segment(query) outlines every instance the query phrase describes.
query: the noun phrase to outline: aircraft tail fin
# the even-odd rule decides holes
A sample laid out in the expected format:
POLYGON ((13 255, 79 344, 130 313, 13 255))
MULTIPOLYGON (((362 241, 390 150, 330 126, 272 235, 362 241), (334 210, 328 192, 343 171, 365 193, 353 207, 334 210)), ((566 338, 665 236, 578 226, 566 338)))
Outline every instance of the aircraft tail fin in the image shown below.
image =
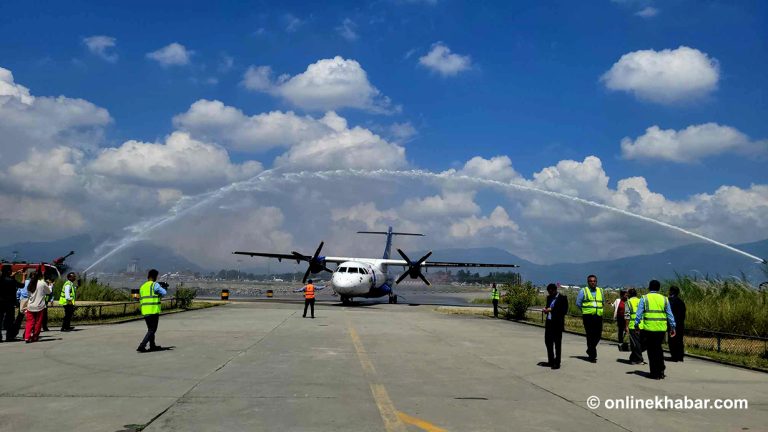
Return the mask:
POLYGON ((424 236, 424 234, 416 233, 394 232, 392 227, 390 226, 386 232, 382 231, 359 231, 356 233, 363 234, 369 234, 386 235, 387 237, 386 244, 383 256, 383 259, 389 259, 390 257, 392 242, 392 238, 397 235, 404 236, 424 236))

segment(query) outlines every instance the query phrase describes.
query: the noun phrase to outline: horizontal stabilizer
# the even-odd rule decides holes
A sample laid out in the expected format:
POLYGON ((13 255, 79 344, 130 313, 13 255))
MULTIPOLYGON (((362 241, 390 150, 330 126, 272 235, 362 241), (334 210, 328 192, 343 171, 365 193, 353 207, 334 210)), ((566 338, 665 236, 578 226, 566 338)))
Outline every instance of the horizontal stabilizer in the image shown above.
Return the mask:
MULTIPOLYGON (((392 232, 391 233, 392 235, 413 236, 425 236, 424 234, 416 233, 393 232, 392 232)), ((390 233, 382 231, 359 231, 356 233, 363 234, 375 234, 386 235, 390 234, 390 233)))

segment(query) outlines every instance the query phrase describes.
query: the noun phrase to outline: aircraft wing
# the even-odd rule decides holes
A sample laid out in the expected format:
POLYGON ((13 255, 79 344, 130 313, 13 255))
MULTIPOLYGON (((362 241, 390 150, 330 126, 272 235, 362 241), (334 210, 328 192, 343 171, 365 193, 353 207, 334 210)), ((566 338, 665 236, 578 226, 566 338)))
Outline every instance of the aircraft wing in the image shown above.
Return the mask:
MULTIPOLYGON (((423 267, 444 267, 491 268, 514 268, 519 267, 519 265, 511 264, 484 263, 462 262, 437 261, 426 261, 420 265, 423 267)), ((383 260, 375 260, 382 264, 394 266, 408 266, 408 263, 404 260, 385 259, 383 260)))
MULTIPOLYGON (((299 262, 303 261, 307 261, 313 258, 312 256, 297 254, 264 253, 262 252, 234 251, 233 254, 244 255, 254 257, 261 257, 277 259, 281 262, 283 259, 291 261, 291 260, 299 262)), ((356 258, 338 257, 323 257, 325 262, 334 263, 338 264, 347 261, 354 261, 356 258)))

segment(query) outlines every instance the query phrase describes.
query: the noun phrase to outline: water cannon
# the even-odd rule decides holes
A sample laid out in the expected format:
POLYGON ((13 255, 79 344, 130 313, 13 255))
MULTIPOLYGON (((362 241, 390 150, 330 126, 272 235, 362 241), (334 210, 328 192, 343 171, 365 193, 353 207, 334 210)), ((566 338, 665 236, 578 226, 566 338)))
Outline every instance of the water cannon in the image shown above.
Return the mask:
POLYGON ((74 251, 70 251, 70 252, 63 256, 57 258, 52 261, 53 265, 58 266, 56 267, 63 266, 66 259, 70 256, 75 254, 75 252, 74 251))

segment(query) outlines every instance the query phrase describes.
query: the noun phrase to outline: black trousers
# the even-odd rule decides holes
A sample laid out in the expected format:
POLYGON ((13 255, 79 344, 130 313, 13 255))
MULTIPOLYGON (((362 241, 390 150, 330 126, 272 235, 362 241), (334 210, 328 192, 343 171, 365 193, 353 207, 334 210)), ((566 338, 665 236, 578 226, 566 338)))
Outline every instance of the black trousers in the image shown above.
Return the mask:
POLYGON ((651 377, 660 377, 663 373, 665 369, 664 359, 662 345, 666 331, 647 331, 643 331, 648 354, 648 360, 650 368, 650 373, 651 377))
POLYGON ((47 304, 43 310, 42 319, 42 328, 44 331, 48 331, 48 307, 47 304))
POLYGON ((64 305, 64 317, 62 323, 62 329, 69 329, 71 326, 71 320, 74 314, 74 312, 75 306, 71 304, 68 304, 64 305))
MULTIPOLYGON (((0 324, 2 324, 2 328, 6 331, 6 340, 14 339, 15 335, 15 327, 14 323, 15 313, 15 305, 10 302, 0 302, 0 324)), ((0 341, 3 340, 1 331, 0 333, 0 341)))
POLYGON ((602 316, 596 315, 583 315, 583 323, 586 334, 587 344, 587 348, 586 352, 588 357, 593 360, 597 358, 597 350, 596 348, 601 339, 602 333, 602 316))
POLYGON ((23 312, 19 309, 18 314, 17 314, 13 324, 13 330, 12 335, 9 335, 8 338, 11 339, 15 338, 18 334, 21 327, 23 321, 25 317, 25 313, 23 312))
POLYGON ((548 362, 551 366, 555 366, 559 367, 561 363, 561 348, 563 329, 563 323, 552 323, 551 320, 546 320, 545 327, 545 343, 547 350, 548 362))
POLYGON ((641 332, 629 331, 630 348, 631 352, 629 359, 632 362, 640 362, 644 361, 642 353, 644 349, 643 348, 643 343, 642 338, 643 336, 641 332))
POLYGON ((148 342, 151 349, 156 346, 155 340, 155 336, 159 323, 159 314, 152 314, 150 315, 145 315, 144 317, 147 328, 147 332, 144 337, 140 344, 140 347, 146 347, 148 342))
POLYGON ((492 300, 494 315, 494 317, 498 317, 498 299, 494 299, 492 300))
POLYGON ((305 303, 304 308, 303 317, 306 317, 307 311, 308 306, 311 307, 311 317, 314 318, 314 310, 315 300, 314 298, 308 299, 305 298, 305 303))
POLYGON ((669 337, 668 342, 672 361, 683 361, 684 357, 684 336, 685 330, 684 325, 678 324, 676 328, 676 337, 669 337))
POLYGON ((620 345, 624 343, 625 330, 626 326, 626 320, 622 317, 617 317, 616 324, 617 322, 618 337, 618 341, 620 345))

